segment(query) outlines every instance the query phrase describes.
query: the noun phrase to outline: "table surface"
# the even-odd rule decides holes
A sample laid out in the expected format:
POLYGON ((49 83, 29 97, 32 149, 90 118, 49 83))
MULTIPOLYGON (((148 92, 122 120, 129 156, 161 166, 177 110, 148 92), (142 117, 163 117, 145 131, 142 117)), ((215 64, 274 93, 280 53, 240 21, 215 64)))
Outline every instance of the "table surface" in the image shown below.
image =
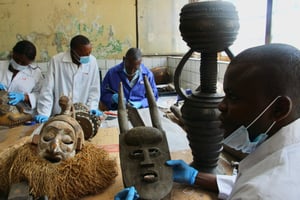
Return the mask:
MULTIPOLYGON (((119 154, 119 148, 118 141, 119 129, 116 127, 100 127, 95 137, 88 141, 107 150, 112 158, 116 158, 118 165, 118 170, 119 172, 117 177, 115 183, 108 188, 103 193, 96 195, 83 198, 85 200, 112 199, 116 193, 120 191, 123 187, 122 178, 120 169, 119 154)), ((30 136, 34 130, 39 126, 37 124, 32 126, 20 126, 13 128, 6 128, 0 127, 0 153, 7 148, 17 144, 21 144, 25 142, 30 141, 30 136)), ((170 195, 168 195, 167 199, 172 200, 182 199, 189 200, 213 200, 217 199, 217 195, 208 191, 201 190, 200 188, 179 184, 174 183, 174 185, 170 195)), ((184 160, 188 163, 192 161, 192 155, 190 150, 188 146, 184 143, 179 145, 179 148, 170 148, 171 154, 171 159, 180 159, 184 160)), ((232 170, 230 163, 225 155, 221 153, 219 164, 222 169, 226 174, 230 174, 232 170)), ((178 135, 182 134, 178 140, 186 140, 186 136, 184 131, 181 133, 176 133, 175 137, 179 138, 178 135)), ((167 133, 167 138, 173 138, 172 133, 167 133)), ((176 140, 174 145, 176 147, 176 140)))

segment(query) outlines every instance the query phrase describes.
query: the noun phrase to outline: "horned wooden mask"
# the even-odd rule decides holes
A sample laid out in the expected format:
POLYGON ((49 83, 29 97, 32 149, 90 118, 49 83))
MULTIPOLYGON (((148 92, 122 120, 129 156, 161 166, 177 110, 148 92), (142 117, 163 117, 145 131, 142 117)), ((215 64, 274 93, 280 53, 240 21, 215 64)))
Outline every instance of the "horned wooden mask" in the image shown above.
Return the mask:
POLYGON ((119 137, 120 151, 120 158, 123 182, 125 187, 135 186, 141 199, 161 199, 167 195, 171 191, 173 182, 172 173, 172 168, 165 165, 165 162, 170 159, 170 153, 165 133, 162 128, 159 116, 158 110, 152 90, 146 76, 145 75, 144 80, 151 118, 152 124, 153 127, 146 127, 143 122, 136 109, 132 107, 128 106, 128 111, 129 119, 133 127, 134 128, 128 129, 128 119, 125 104, 123 101, 124 97, 122 83, 120 83, 118 105, 118 118, 120 133, 119 137))

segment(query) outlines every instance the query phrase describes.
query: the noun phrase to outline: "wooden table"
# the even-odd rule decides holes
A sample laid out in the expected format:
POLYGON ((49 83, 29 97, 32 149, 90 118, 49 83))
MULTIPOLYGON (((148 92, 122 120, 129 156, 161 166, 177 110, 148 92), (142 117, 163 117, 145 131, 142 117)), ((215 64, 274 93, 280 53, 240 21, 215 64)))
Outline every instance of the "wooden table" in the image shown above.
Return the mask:
MULTIPOLYGON (((119 149, 118 140, 119 130, 115 126, 110 128, 100 128, 97 134, 91 141, 86 141, 102 147, 107 150, 112 158, 115 158, 118 164, 118 169, 119 173, 114 184, 109 187, 104 193, 96 195, 83 198, 85 200, 113 199, 114 195, 122 189, 123 189, 122 177, 121 174, 119 156, 119 149)), ((7 148, 12 146, 16 144, 21 144, 27 141, 30 141, 30 136, 34 129, 37 128, 37 125, 32 126, 21 126, 14 128, 9 129, 7 128, 0 128, 0 152, 7 148)), ((201 190, 200 188, 179 184, 174 183, 173 188, 168 198, 170 200, 179 200, 183 199, 188 200, 217 200, 217 195, 213 193, 206 191, 201 190)), ((185 150, 171 152, 171 159, 180 159, 184 160, 188 163, 192 161, 192 156, 189 148, 185 150)), ((221 157, 220 161, 220 165, 225 169, 226 173, 230 173, 232 169, 224 157, 221 157)))

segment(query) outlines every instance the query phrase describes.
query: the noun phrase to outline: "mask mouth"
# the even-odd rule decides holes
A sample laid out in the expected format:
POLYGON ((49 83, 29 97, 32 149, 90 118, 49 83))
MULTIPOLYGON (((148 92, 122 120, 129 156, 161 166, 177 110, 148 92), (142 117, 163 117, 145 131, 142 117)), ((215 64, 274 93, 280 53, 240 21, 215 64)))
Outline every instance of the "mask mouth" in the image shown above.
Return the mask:
POLYGON ((158 175, 155 171, 149 170, 143 173, 142 174, 142 180, 145 182, 149 183, 153 183, 158 181, 158 175))
POLYGON ((62 155, 58 154, 48 153, 42 157, 44 158, 52 163, 58 163, 63 160, 61 159, 63 158, 62 155))

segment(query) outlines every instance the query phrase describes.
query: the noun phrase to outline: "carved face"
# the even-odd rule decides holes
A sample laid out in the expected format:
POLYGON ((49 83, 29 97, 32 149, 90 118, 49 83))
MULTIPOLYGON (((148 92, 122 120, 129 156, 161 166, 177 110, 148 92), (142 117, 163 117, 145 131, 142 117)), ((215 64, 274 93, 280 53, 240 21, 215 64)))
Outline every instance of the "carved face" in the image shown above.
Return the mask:
POLYGON ((165 134, 156 128, 150 127, 136 127, 131 129, 126 133, 120 135, 120 155, 123 179, 125 187, 134 185, 140 195, 144 199, 159 199, 167 195, 171 186, 172 188, 172 174, 171 169, 165 165, 165 162, 170 159, 170 156, 166 139, 165 134))
POLYGON ((76 153, 76 150, 77 140, 74 128, 69 124, 63 121, 52 121, 44 127, 43 128, 41 133, 40 134, 40 139, 38 145, 39 151, 39 155, 44 158, 52 162, 59 162, 66 159, 74 157, 76 153))

